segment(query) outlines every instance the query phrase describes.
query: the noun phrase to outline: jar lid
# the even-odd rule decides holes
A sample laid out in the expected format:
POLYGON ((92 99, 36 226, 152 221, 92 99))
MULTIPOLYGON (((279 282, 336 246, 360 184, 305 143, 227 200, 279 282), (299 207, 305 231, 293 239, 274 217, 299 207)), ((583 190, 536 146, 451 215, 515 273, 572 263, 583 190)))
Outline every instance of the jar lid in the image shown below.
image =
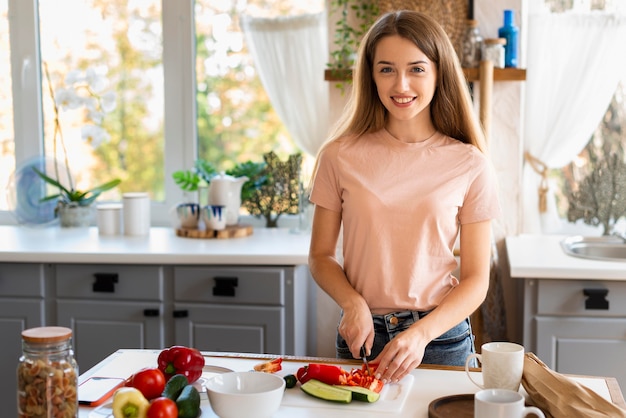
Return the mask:
POLYGON ((72 335, 72 331, 70 328, 54 326, 50 326, 48 327, 38 327, 24 330, 21 334, 24 341, 35 343, 50 343, 64 341, 70 339, 72 335))
POLYGON ((484 42, 487 44, 498 44, 505 45, 506 43, 506 39, 504 38, 489 38, 484 40, 484 42))
POLYGON ((466 22, 467 26, 474 28, 479 26, 479 24, 478 20, 472 19, 467 19, 466 22))

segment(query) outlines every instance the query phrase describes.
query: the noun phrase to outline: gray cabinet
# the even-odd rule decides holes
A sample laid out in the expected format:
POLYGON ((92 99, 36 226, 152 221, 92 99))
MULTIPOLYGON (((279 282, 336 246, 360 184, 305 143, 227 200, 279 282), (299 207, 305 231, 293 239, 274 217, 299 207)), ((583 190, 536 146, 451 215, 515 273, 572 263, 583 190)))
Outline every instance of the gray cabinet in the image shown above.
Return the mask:
POLYGON ((41 264, 0 263, 0 333, 3 337, 2 346, 2 355, 0 359, 0 403, 3 407, 3 416, 12 417, 17 415, 16 386, 17 388, 16 370, 21 351, 21 332, 25 329, 41 326, 45 324, 45 266, 41 264))
POLYGON ((194 347, 207 351, 243 352, 306 355, 308 302, 307 297, 308 269, 304 266, 295 267, 273 266, 236 267, 232 266, 174 267, 174 307, 175 343, 194 347))
POLYGON ((626 306, 623 302, 626 298, 626 282, 599 280, 528 279, 523 282, 525 287, 524 314, 524 344, 527 350, 535 352, 549 367, 561 373, 616 377, 621 387, 626 386, 626 363, 622 360, 626 349, 626 306))
POLYGON ((55 266, 56 290, 56 306, 57 324, 73 329, 73 346, 80 371, 85 371, 115 351, 121 348, 161 348, 165 345, 164 286, 163 267, 157 266, 75 265, 62 265, 55 266))

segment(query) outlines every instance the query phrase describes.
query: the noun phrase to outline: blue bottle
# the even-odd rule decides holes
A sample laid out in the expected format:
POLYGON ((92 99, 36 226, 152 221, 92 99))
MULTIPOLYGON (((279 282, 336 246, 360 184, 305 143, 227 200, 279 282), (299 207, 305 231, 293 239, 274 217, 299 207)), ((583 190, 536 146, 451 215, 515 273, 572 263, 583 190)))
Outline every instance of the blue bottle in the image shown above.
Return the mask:
POLYGON ((506 39, 505 52, 505 67, 512 67, 514 68, 518 66, 518 39, 519 29, 514 23, 514 10, 504 10, 504 25, 498 31, 498 37, 506 39))

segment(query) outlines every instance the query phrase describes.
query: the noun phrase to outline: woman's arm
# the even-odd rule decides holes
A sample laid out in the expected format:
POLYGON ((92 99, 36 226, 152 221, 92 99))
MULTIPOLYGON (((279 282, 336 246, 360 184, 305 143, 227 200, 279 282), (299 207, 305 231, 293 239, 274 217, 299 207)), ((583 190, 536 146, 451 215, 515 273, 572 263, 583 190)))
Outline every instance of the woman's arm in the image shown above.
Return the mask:
POLYGON ((391 341, 383 350, 376 360, 380 362, 378 370, 381 374, 380 378, 389 381, 398 381, 421 363, 426 345, 431 341, 456 325, 473 313, 485 299, 489 285, 489 279, 491 244, 491 221, 485 221, 462 225, 460 239, 460 272, 459 283, 443 300, 438 307, 391 341))
POLYGON ((373 324, 369 308, 363 297, 350 285, 343 269, 336 257, 336 249, 341 227, 341 212, 334 211, 317 206, 314 212, 311 241, 309 255, 309 267, 312 275, 316 282, 339 306, 344 313, 338 329, 340 334, 346 341, 354 357, 360 357, 360 349, 365 343, 368 352, 372 345, 374 337, 373 324))

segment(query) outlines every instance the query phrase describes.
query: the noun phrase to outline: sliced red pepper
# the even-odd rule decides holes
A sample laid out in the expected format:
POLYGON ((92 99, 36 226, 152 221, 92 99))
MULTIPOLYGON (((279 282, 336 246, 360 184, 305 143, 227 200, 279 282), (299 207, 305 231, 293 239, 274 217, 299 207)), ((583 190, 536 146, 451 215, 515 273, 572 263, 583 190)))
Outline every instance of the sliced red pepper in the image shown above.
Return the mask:
MULTIPOLYGON (((301 384, 307 382, 308 380, 315 379, 327 384, 333 385, 356 386, 360 386, 378 393, 381 391, 384 385, 383 382, 371 375, 369 375, 364 365, 361 369, 355 368, 348 372, 339 366, 327 364, 311 363, 309 365, 301 367, 296 374, 297 379, 301 384)), ((376 369, 376 365, 370 365, 373 374, 376 369)))
POLYGON ((167 380, 177 374, 181 374, 185 375, 190 383, 197 381, 201 377, 205 362, 204 358, 200 352, 196 349, 183 346, 173 346, 168 349, 162 350, 158 357, 157 363, 159 368, 164 374, 167 380))
POLYGON ((282 358, 276 358, 276 359, 258 364, 254 366, 254 370, 258 372, 274 373, 278 371, 282 370, 282 358))

